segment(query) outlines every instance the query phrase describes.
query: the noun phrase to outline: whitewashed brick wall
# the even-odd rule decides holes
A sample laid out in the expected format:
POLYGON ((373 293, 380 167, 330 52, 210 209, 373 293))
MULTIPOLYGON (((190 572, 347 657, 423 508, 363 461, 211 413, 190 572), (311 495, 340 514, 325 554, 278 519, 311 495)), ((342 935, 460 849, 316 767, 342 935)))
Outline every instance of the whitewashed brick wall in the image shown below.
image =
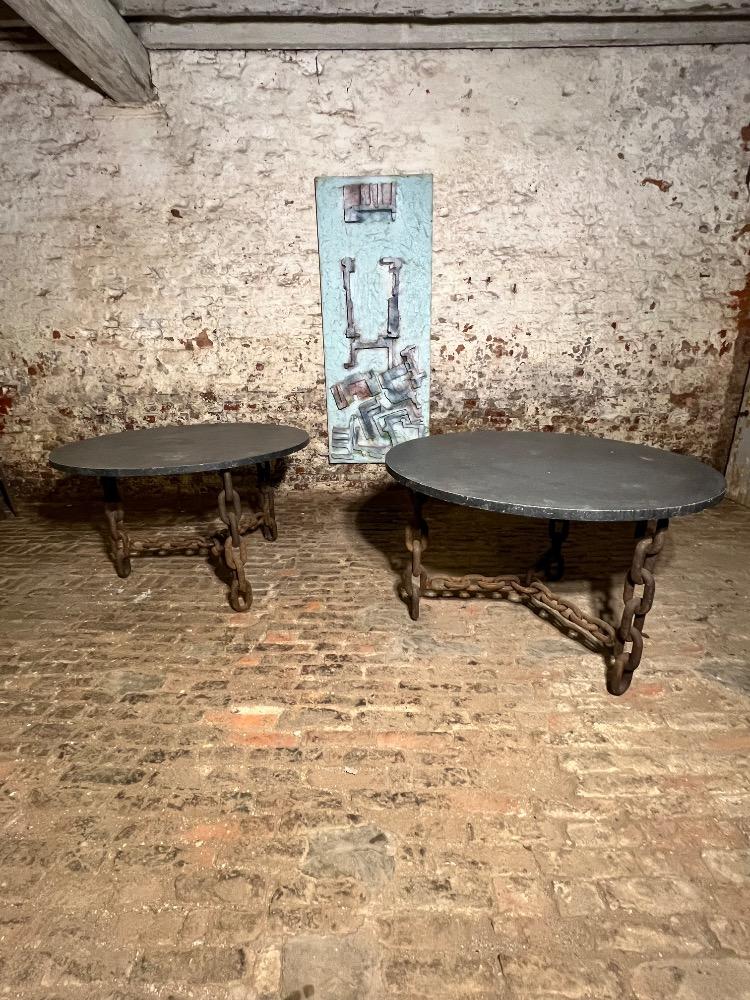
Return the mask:
POLYGON ((435 185, 433 324, 433 429, 482 425, 608 434, 682 450, 723 465, 748 361, 738 336, 739 292, 747 286, 747 191, 748 47, 530 51, 329 53, 154 52, 151 58, 160 103, 140 110, 118 108, 61 69, 52 55, 0 52, 3 294, 0 306, 0 460, 31 487, 46 475, 46 455, 55 444, 96 433, 175 421, 280 419, 307 427, 314 444, 290 464, 288 485, 370 479, 382 471, 327 465, 313 177, 320 174, 431 171, 435 185))

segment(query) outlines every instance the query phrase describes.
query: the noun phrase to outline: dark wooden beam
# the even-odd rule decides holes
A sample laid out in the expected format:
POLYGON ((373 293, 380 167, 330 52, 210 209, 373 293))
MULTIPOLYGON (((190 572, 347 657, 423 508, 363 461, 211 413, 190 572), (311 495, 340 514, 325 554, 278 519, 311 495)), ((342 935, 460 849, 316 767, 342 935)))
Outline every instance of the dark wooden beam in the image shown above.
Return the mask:
POLYGON ((141 103, 151 100, 153 96, 148 53, 128 25, 108 0, 10 0, 9 6, 112 99, 120 103, 141 103))

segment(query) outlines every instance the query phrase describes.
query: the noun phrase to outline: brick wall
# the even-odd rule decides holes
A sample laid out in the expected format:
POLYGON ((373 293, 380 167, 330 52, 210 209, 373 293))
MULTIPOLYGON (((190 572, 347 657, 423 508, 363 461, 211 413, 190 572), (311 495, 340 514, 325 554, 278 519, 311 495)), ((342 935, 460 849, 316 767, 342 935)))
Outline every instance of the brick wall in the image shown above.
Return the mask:
POLYGON ((736 321, 747 273, 747 151, 750 116, 744 84, 749 50, 741 46, 537 51, 326 53, 157 52, 151 58, 160 103, 141 109, 115 108, 45 54, 0 52, 3 295, 0 307, 0 459, 30 493, 50 478, 45 457, 56 443, 127 427, 205 420, 283 420, 307 427, 313 446, 289 469, 288 486, 369 480, 383 474, 377 469, 327 465, 313 177, 320 174, 428 171, 434 173, 433 430, 478 426, 565 430, 606 434, 684 450, 723 467, 748 362, 736 321))

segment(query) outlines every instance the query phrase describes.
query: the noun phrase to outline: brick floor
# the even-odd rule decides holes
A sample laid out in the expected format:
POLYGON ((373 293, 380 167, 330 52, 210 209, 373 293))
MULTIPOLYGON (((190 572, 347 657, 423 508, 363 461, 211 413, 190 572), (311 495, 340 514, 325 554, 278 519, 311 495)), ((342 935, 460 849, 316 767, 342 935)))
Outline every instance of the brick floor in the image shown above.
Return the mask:
MULTIPOLYGON (((402 563, 403 496, 394 491, 363 499, 297 493, 278 499, 279 540, 271 544, 255 534, 251 544, 255 605, 246 616, 232 613, 210 562, 200 558, 140 559, 126 582, 115 577, 86 506, 24 509, 22 518, 0 522, 2 613, 0 990, 3 996, 30 998, 202 998, 206 1000, 391 1000, 736 999, 750 996, 750 679, 749 654, 750 511, 731 504, 673 523, 661 565, 643 664, 628 695, 614 700, 604 690, 602 660, 521 607, 490 601, 430 601, 414 624, 395 595, 395 571, 402 563)), ((431 505, 429 565, 442 568, 516 571, 531 562, 544 542, 545 525, 431 505)), ((630 531, 618 526, 574 526, 568 545, 568 581, 559 588, 592 608, 615 607, 631 549, 630 531)), ((148 518, 172 531, 176 518, 154 510, 148 518)))

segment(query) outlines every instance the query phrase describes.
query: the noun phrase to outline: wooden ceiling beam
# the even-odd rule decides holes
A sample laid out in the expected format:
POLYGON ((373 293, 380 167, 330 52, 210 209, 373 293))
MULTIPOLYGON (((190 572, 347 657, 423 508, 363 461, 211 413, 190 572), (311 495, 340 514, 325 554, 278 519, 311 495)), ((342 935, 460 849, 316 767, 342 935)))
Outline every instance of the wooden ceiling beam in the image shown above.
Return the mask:
POLYGON ((148 52, 109 0, 9 0, 9 6, 113 100, 119 103, 137 104, 153 99, 148 52))
POLYGON ((286 17, 348 19, 360 18, 432 21, 449 20, 524 18, 543 20, 558 17, 578 19, 602 18, 653 17, 685 18, 693 16, 708 17, 743 17, 750 13, 746 0, 546 0, 541 7, 537 0, 376 0, 245 0, 112 0, 123 16, 177 20, 206 18, 215 21, 227 18, 257 17, 281 19, 286 17))
POLYGON ((184 21, 143 20, 132 24, 147 49, 327 50, 454 49, 595 47, 750 43, 750 19, 696 19, 674 20, 635 19, 587 21, 491 21, 421 22, 337 20, 329 21, 297 19, 276 20, 270 19, 219 21, 207 19, 184 21))

